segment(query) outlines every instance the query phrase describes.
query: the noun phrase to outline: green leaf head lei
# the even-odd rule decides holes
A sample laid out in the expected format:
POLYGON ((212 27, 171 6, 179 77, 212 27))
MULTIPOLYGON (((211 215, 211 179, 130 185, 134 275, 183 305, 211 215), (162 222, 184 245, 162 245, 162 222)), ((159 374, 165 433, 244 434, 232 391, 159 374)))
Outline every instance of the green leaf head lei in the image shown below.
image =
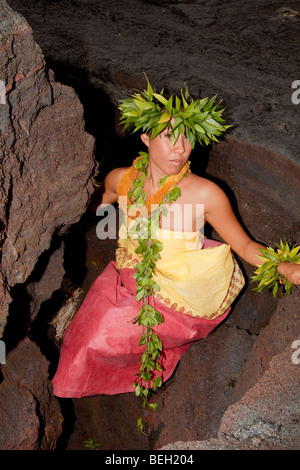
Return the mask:
POLYGON ((181 88, 180 97, 172 95, 168 99, 164 95, 164 89, 159 94, 153 89, 146 75, 147 89, 142 91, 138 91, 130 95, 127 99, 120 100, 119 109, 121 115, 120 120, 124 130, 133 128, 133 133, 139 130, 150 135, 151 140, 158 135, 167 127, 170 129, 173 146, 177 140, 180 134, 186 135, 192 148, 194 148, 196 140, 203 145, 208 145, 213 141, 218 142, 218 137, 222 135, 231 126, 224 124, 224 120, 222 116, 224 109, 218 102, 216 105, 216 95, 211 98, 206 98, 194 100, 190 95, 186 85, 184 92, 181 88))

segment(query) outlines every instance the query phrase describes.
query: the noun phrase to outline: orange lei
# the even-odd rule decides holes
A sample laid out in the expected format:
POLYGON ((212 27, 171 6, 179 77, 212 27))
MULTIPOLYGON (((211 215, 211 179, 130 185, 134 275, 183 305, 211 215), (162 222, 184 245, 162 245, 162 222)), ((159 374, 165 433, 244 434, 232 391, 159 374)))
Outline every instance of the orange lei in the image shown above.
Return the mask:
MULTIPOLYGON (((153 194, 149 200, 144 203, 149 215, 151 211, 151 205, 156 205, 160 203, 163 199, 176 185, 184 176, 189 169, 190 165, 190 161, 187 161, 178 174, 169 176, 169 177, 157 191, 153 194)), ((127 205, 129 206, 133 203, 129 200, 128 195, 129 191, 132 185, 132 181, 136 178, 138 174, 138 170, 134 165, 143 157, 139 156, 134 161, 132 165, 122 176, 119 182, 117 190, 118 196, 127 196, 127 205)))

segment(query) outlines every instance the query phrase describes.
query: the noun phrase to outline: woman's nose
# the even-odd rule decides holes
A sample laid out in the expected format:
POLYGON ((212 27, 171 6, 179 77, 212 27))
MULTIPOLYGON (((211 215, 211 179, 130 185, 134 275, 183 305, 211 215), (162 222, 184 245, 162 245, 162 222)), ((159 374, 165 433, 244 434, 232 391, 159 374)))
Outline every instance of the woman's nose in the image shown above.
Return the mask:
POLYGON ((185 145, 184 136, 181 134, 179 134, 177 141, 175 143, 174 147, 176 151, 180 152, 184 152, 185 150, 185 145))

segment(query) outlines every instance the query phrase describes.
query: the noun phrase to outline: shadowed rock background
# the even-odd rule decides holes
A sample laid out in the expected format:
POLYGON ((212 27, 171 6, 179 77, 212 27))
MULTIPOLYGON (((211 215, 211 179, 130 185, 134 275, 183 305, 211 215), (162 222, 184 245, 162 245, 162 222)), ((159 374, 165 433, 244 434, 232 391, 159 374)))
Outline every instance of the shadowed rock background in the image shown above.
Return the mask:
MULTIPOLYGON (((123 136, 118 124, 117 101, 127 91, 145 86, 144 71, 155 88, 176 92, 186 84, 194 97, 218 95, 225 103, 227 123, 234 125, 224 140, 210 149, 194 149, 191 169, 216 181, 228 194, 239 220, 256 240, 272 245, 284 237, 292 243, 300 243, 300 145, 300 96, 293 84, 300 76, 299 38, 300 34, 299 2, 259 1, 248 2, 211 0, 164 1, 28 0, 0 0, 0 78, 6 85, 6 103, 0 104, 1 179, 0 184, 0 306, 1 334, 7 348, 7 361, 1 367, 0 389, 1 449, 82 449, 84 440, 92 437, 104 449, 299 449, 300 366, 293 346, 300 337, 299 291, 274 300, 270 292, 256 294, 249 285, 235 304, 229 319, 208 337, 192 345, 182 358, 174 375, 157 394, 159 412, 146 414, 149 437, 138 435, 135 428, 141 404, 132 394, 94 397, 72 400, 58 400, 53 396, 50 381, 55 371, 59 348, 49 321, 78 287, 83 288, 82 300, 92 282, 114 256, 116 240, 99 240, 96 236, 96 219, 86 211, 94 190, 93 179, 98 168, 100 181, 111 168, 130 163, 142 146, 137 136, 123 136)), ((247 280, 252 275, 252 268, 243 262, 242 266, 247 280)), ((208 227, 206 235, 218 238, 208 227)))

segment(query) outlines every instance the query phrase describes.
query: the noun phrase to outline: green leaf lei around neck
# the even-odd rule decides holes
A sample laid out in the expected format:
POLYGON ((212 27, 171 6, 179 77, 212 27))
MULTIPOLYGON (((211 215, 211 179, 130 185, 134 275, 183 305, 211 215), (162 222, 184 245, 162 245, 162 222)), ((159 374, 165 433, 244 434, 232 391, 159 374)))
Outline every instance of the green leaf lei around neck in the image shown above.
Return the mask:
MULTIPOLYGON (((151 389, 155 391, 162 385, 161 368, 161 353, 163 349, 163 345, 154 328, 164 322, 161 314, 150 304, 149 300, 153 295, 153 289, 159 291, 160 287, 153 279, 156 263, 159 258, 163 245, 161 241, 152 238, 152 234, 159 228, 160 215, 167 215, 166 202, 170 203, 176 200, 180 196, 181 192, 179 186, 175 186, 150 213, 149 217, 139 216, 132 225, 129 230, 129 236, 137 239, 138 243, 136 253, 140 255, 141 260, 136 266, 136 272, 134 275, 137 287, 136 300, 141 301, 142 305, 141 309, 138 315, 130 321, 135 324, 136 323, 142 326, 142 334, 139 342, 139 346, 144 346, 144 351, 141 357, 141 365, 140 370, 136 375, 136 379, 133 384, 136 396, 140 396, 143 401, 143 408, 141 417, 137 420, 137 427, 140 432, 144 433, 144 427, 143 420, 144 412, 147 407, 156 412, 157 407, 157 403, 150 403, 151 389)), ((129 199, 133 198, 135 207, 144 206, 146 196, 143 188, 147 176, 148 154, 144 152, 139 152, 142 157, 136 164, 136 168, 140 171, 140 176, 133 181, 133 189, 128 195, 129 199)), ((169 178, 167 176, 160 180, 159 187, 169 178)), ((188 176, 186 172, 184 176, 188 176)))

